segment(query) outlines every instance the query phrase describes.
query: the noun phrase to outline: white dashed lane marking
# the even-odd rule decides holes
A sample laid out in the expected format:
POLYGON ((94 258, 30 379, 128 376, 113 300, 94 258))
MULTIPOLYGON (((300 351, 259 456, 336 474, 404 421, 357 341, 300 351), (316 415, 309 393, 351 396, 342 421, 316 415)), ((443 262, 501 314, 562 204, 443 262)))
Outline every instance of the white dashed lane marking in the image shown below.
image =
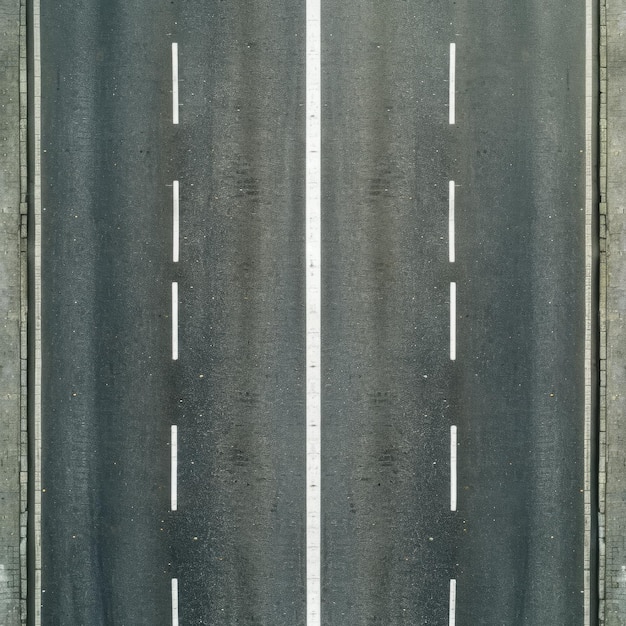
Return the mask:
POLYGON ((179 619, 178 586, 178 578, 172 578, 171 583, 171 596, 172 618, 172 626, 179 626, 179 619))
POLYGON ((180 228, 179 223, 179 180, 173 180, 173 196, 172 200, 173 220, 173 227, 172 248, 173 262, 175 263, 179 262, 179 232, 180 228))
POLYGON ((450 360, 456 360, 456 282, 451 282, 450 285, 450 360))
POLYGON ((172 425, 171 428, 171 511, 177 511, 177 470, 178 448, 178 438, 177 425, 172 425))
POLYGON ((457 583, 456 579, 450 579, 449 596, 449 626, 455 626, 456 622, 456 591, 457 583))
POLYGON ((172 108, 173 124, 179 124, 179 88, 178 84, 179 80, 178 63, 178 43, 172 43, 172 108))
POLYGON ((449 81, 449 124, 455 124, 455 84, 456 76, 455 78, 456 70, 456 44, 451 42, 450 47, 449 81))
POLYGON ((449 183, 449 233, 449 262, 454 264, 455 260, 455 183, 451 180, 449 183))
POLYGON ((451 511, 457 511, 457 426, 453 425, 450 430, 450 470, 451 474, 450 479, 450 505, 451 511))
POLYGON ((178 282, 172 282, 172 311, 171 315, 172 321, 172 359, 177 361, 178 357, 178 282))

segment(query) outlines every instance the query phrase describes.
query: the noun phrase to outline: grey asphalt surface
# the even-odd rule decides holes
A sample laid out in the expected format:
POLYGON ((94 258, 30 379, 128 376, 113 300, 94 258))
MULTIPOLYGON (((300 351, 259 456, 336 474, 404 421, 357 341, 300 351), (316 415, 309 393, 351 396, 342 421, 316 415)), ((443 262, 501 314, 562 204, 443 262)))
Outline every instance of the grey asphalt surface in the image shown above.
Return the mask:
POLYGON ((535 1, 522 4, 511 2, 479 13, 467 4, 458 16, 467 25, 457 45, 468 50, 460 55, 458 72, 459 182, 460 187, 459 240, 459 355, 455 398, 460 425, 460 514, 467 530, 459 544, 459 623, 494 624, 498 623, 583 624, 584 266, 584 149, 584 7, 568 2, 549 6, 535 1))
POLYGON ((323 402, 322 406, 323 624, 442 624, 448 620, 447 589, 454 556, 451 538, 455 521, 449 513, 449 408, 451 388, 448 342, 448 175, 453 162, 448 124, 448 82, 449 16, 439 8, 424 6, 417 17, 413 6, 398 2, 383 6, 372 1, 323 6, 323 102, 328 112, 322 126, 323 202, 322 326, 323 402))
POLYGON ((483 3, 458 2, 450 6, 362 1, 324 6, 323 53, 323 236, 323 417, 323 624, 447 624, 450 578, 457 581, 456 616, 457 624, 583 624, 583 585, 584 93, 584 7, 528 2, 483 3), (458 427, 458 511, 450 512, 450 425, 458 427), (448 180, 456 182, 456 263, 448 262, 448 180), (457 359, 449 360, 449 281, 457 282, 457 359), (456 42, 456 125, 448 124, 449 42, 456 42))
MULTIPOLYGON (((42 6, 43 140, 43 624, 170 624, 170 578, 179 578, 181 624, 303 624, 305 620, 304 537, 304 5, 276 0, 251 4, 73 2, 42 6), (169 512, 169 434, 172 423, 179 428, 179 511, 169 512), (171 263, 171 182, 181 184, 181 261, 171 263), (171 124, 170 42, 179 42, 181 124, 171 124), (180 289, 180 359, 171 362, 170 282, 180 289)), ((508 2, 416 7, 394 0, 383 5, 370 0, 323 6, 322 506, 323 624, 446 624, 450 578, 458 580, 457 624, 582 624, 584 164, 583 6, 508 2), (449 432, 459 427, 459 511, 449 511, 449 432), (448 125, 448 51, 451 40, 457 43, 457 124, 448 125), (458 283, 458 360, 449 361, 449 281, 458 283), (456 180, 457 261, 448 263, 448 180, 456 180)))
POLYGON ((282 1, 242 7, 220 2, 208 9, 203 3, 93 2, 42 5, 43 336, 43 624, 166 624, 171 622, 170 579, 179 578, 180 621, 184 624, 304 624, 304 510, 303 129, 303 9, 282 1), (172 180, 181 181, 181 258, 176 267, 172 262, 172 180), (172 126, 170 42, 178 41, 180 61, 180 125, 172 126), (180 360, 171 359, 170 282, 180 283, 180 360), (170 512, 170 425, 179 426, 178 511, 170 512))

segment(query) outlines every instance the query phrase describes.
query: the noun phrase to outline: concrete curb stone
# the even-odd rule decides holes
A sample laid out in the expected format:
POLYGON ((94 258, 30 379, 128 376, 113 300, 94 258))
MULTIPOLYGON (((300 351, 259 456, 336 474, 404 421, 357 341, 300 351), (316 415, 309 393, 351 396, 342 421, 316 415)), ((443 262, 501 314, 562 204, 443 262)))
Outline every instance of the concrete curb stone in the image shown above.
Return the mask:
POLYGON ((26 313, 26 271, 27 267, 26 230, 27 217, 26 176, 26 0, 2 0, 0 7, 0 462, 0 625, 13 626, 26 624, 26 498, 27 494, 26 369, 27 342, 26 313))
POLYGON ((600 248, 599 282, 600 292, 600 436, 599 463, 600 499, 599 504, 600 532, 599 594, 600 602, 599 623, 603 626, 626 626, 626 428, 626 329, 624 323, 626 316, 626 193, 624 185, 626 175, 626 0, 600 0, 600 194, 599 228, 600 248))

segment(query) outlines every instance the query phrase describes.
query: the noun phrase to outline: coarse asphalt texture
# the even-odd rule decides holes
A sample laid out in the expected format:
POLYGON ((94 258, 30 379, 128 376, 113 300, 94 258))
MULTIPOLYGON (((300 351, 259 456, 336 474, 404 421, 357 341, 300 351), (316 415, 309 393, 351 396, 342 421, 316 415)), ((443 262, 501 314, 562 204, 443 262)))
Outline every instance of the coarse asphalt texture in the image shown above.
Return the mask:
MULTIPOLYGON (((606 616, 606 623, 613 625, 626 623, 626 595, 621 566, 626 558, 625 540, 626 530, 621 525, 622 521, 626 517, 619 514, 619 508, 624 499, 623 495, 624 491, 621 485, 626 481, 626 477, 622 474, 624 464, 619 462, 625 448, 619 435, 620 429, 619 425, 624 414, 623 389, 626 383, 623 379, 623 368, 619 365, 623 362, 622 343, 621 338, 623 330, 623 318, 626 308, 623 295, 626 290, 626 270, 624 266, 624 252, 626 247, 623 243, 622 233, 624 229, 623 192, 624 169, 621 164, 621 157, 622 153, 619 147, 623 142, 619 139, 626 130, 626 121, 621 114, 621 108, 619 104, 620 82, 624 77, 625 73, 620 38, 624 30, 624 16, 626 9, 623 2, 611 2, 609 8, 601 1, 601 17, 604 10, 606 30, 604 34, 608 49, 603 65, 601 54, 601 67, 606 68, 603 76, 601 71, 601 85, 604 76, 604 86, 603 93, 607 94, 608 104, 606 114, 606 133, 604 137, 604 147, 613 145, 614 149, 610 153, 611 157, 604 162, 605 169, 605 195, 601 200, 600 235, 606 242, 606 248, 609 252, 604 259, 605 266, 600 268, 608 279, 606 294, 607 305, 605 323, 602 332, 606 331, 604 346, 603 371, 607 372, 604 382, 607 389, 605 398, 606 414, 605 431, 606 441, 606 455, 601 458, 601 475, 606 469, 606 535, 604 539, 606 549, 603 553, 606 557, 607 584, 604 597, 601 590, 601 598, 606 600, 607 611, 606 616), (611 99, 611 89, 615 98, 611 99)), ((9 211, 2 212, 2 232, 8 235, 9 254, 20 257, 20 250, 19 239, 22 230, 14 217, 19 214, 19 201, 13 212, 9 211)), ((9 295, 6 308, 11 323, 6 326, 13 337, 9 342, 15 342, 23 328, 23 323, 16 323, 15 311, 21 310, 20 303, 23 299, 14 283, 7 292, 9 295)), ((19 454, 15 454, 15 450, 20 448, 19 437, 9 437, 5 443, 10 459, 13 459, 7 485, 19 485, 19 472, 18 465, 19 454)), ((381 184, 378 195, 382 194, 383 189, 389 190, 389 186, 385 187, 385 177, 391 174, 383 168, 383 171, 377 171, 375 176, 370 177, 373 182, 370 191, 375 190, 377 184, 381 184)), ((7 424, 14 429, 19 422, 20 409, 18 405, 7 412, 7 424)), ((15 533, 10 533, 9 539, 2 544, 7 546, 7 552, 19 553, 19 543, 16 539, 15 533)), ((380 398, 376 395, 369 398, 371 405, 377 407, 384 406, 390 399, 384 395, 384 389, 380 398)), ((18 586, 14 586, 3 599, 17 607, 18 586)), ((170 276, 161 276, 162 289, 160 293, 160 298, 167 299, 170 276)), ((14 180, 3 189, 3 198, 19 189, 19 183, 14 180)), ((169 430, 163 429, 155 438, 167 447, 169 430)), ((443 493, 446 489, 441 478, 435 477, 432 482, 432 488, 437 491, 437 480, 441 481, 438 489, 443 493)), ((368 106, 385 105, 383 95, 378 95, 368 106)), ((7 386, 15 385, 15 378, 8 383, 2 383, 3 394, 13 393, 13 386, 6 392, 7 386)), ((14 616, 4 621, 10 625, 21 623, 16 610, 12 609, 16 612, 14 616)), ((103 287, 108 284, 110 288, 116 284, 114 276, 104 277, 103 287)), ((17 7, 17 2, 10 3, 3 0, 3 4, 7 5, 6 14, 17 7)), ((142 266, 145 270, 145 276, 150 276, 150 261, 144 261, 142 266)), ((15 353, 3 358, 3 363, 15 363, 15 353)), ((158 326, 159 322, 154 321, 155 327, 162 328, 166 337, 167 323, 163 322, 158 326)), ((7 83, 16 86, 14 82, 8 73, 1 78, 7 83)), ((161 481, 167 482, 166 468, 160 468, 161 481)), ((364 15, 364 21, 378 19, 375 14, 364 15)), ((167 65, 166 52, 162 51, 160 61, 167 65)), ((164 106, 163 110, 167 109, 165 92, 160 94, 164 106)), ((16 136, 19 120, 13 122, 12 129, 16 136)), ((372 414, 378 414, 388 409, 375 408, 372 414)), ((168 346, 161 346, 161 352, 165 354, 169 350, 168 346)), ((381 62, 374 57, 373 64, 385 63, 384 58, 381 62)), ((19 519, 19 513, 16 509, 19 505, 15 505, 13 510, 19 519)), ((6 281, 6 276, 11 275, 3 273, 0 280, 6 281)), ((185 278, 177 276, 182 287, 185 278)), ((441 437, 447 437, 447 431, 442 429, 441 437)), ((459 257, 464 244, 459 242, 459 257)), ((135 308, 134 313, 141 316, 142 312, 135 308)), ((455 177, 462 181, 462 174, 460 173, 455 177)), ((376 271, 384 272, 386 268, 380 267, 376 271)), ((147 165, 147 169, 156 166, 152 163, 147 165)), ((397 72, 401 72, 403 68, 393 68, 397 72)), ((443 197, 437 197, 437 202, 441 203, 443 197)), ((386 494, 386 498, 392 498, 394 494, 386 494)), ((168 499, 162 495, 161 499, 164 503, 168 499)), ((360 155, 363 160, 367 160, 367 155, 360 155)), ((14 155, 13 163, 20 162, 14 155)), ((154 77, 155 83, 159 81, 161 77, 154 77)), ((373 45, 381 45, 381 42, 374 41, 373 45)), ((392 237, 394 233, 387 233, 386 237, 392 237)), ((117 326, 123 327, 123 323, 118 321, 117 326)), ((181 337, 181 343, 184 343, 184 333, 181 337)), ((383 137, 388 130, 382 129, 383 137)), ((444 310, 443 293, 441 306, 444 310)), ((22 398, 19 404, 23 407, 24 403, 22 398)), ((302 202, 302 193, 300 189, 300 202, 302 202)), ((445 453, 441 451, 439 455, 445 457, 445 453)), ((134 469, 128 465, 126 471, 134 469)), ((110 476, 105 470, 102 475, 110 476)), ((3 288, 10 283, 3 282, 3 288)), ((519 223, 516 228, 524 228, 519 223)), ((118 357, 123 361, 123 353, 118 357)), ((437 69, 443 71, 443 65, 437 69)), ((602 171, 599 179, 602 183, 602 171)), ((397 311, 397 315, 402 315, 401 311, 397 311)), ((167 171, 167 166, 160 166, 167 171)), ((78 398, 78 393, 71 398, 78 398)), ((388 455, 387 461, 393 460, 388 455)), ((351 87, 345 85, 346 91, 351 87)), ((167 255, 164 244, 164 255, 167 255)), ((483 28, 487 28, 487 24, 483 24, 483 28)), ((119 133, 124 134, 121 127, 119 133)), ((601 151, 602 149, 602 133, 601 135, 601 151)), ((74 139, 80 141, 80 136, 74 139)), ((6 345, 16 345, 8 342, 6 345)), ((461 441, 461 446, 467 445, 461 441)), ((16 9, 14 15, 19 14, 16 9)), ((12 154, 16 154, 15 147, 12 154)), ((202 260, 198 257, 198 264, 202 260)), ((128 277, 124 277, 120 284, 128 277)), ((109 226, 112 232, 114 227, 109 226)), ((461 345, 458 351, 462 352, 461 345)), ((201 447, 201 442, 196 444, 201 447)), ((462 12, 462 6, 458 9, 462 12)), ((142 341, 135 338, 134 341, 142 341)), ((16 24, 14 19, 11 23, 16 24)), ((126 236, 130 239, 128 232, 126 236)), ((146 441, 141 437, 142 442, 146 441)))

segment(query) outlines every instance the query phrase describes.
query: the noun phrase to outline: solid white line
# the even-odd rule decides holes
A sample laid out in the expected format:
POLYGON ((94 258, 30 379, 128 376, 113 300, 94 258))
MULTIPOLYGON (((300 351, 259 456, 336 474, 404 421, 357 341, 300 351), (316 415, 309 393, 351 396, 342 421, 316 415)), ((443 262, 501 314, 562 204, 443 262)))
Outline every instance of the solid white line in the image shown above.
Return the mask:
POLYGON ((450 507, 451 511, 457 511, 457 426, 452 425, 450 431, 450 470, 451 474, 450 487, 450 507))
POLYGON ((33 149, 34 242, 33 259, 34 302, 31 304, 33 313, 34 352, 32 391, 33 395, 33 420, 34 430, 32 434, 34 451, 32 462, 33 475, 28 477, 33 483, 33 536, 28 538, 29 551, 32 547, 34 557, 32 563, 34 573, 33 596, 33 623, 37 626, 41 626, 42 586, 42 538, 41 527, 42 505, 41 499, 42 495, 41 473, 42 469, 42 401, 41 394, 42 376, 41 323, 42 269, 41 247, 42 237, 41 154, 41 93, 40 0, 33 0, 32 8, 33 30, 33 129, 33 149))
POLYGON ((172 578, 171 583, 171 595, 172 617, 172 626, 179 626, 179 612, 178 583, 178 578, 172 578))
POLYGON ((173 262, 177 263, 179 260, 179 181, 175 180, 173 183, 173 262))
POLYGON ((172 101, 173 105, 173 124, 179 124, 179 88, 178 83, 179 79, 178 72, 178 43, 172 43, 172 93, 173 97, 172 101))
MULTIPOLYGON (((592 0, 586 0, 585 73, 585 178, 586 185, 585 204, 585 342, 584 374, 585 380, 584 405, 584 495, 583 511, 585 532, 583 543, 583 590, 584 626, 588 626, 592 623, 591 616, 591 580, 592 514, 593 508, 591 496, 592 482, 592 452, 593 430, 592 425, 594 388, 597 383, 592 372, 592 354, 595 308, 597 304, 592 303, 592 297, 594 282, 594 233, 593 222, 596 209, 594 201, 594 149, 597 120, 594 114, 594 95, 597 90, 594 74, 594 68, 597 43, 594 44, 594 20, 597 15, 596 3, 592 0)), ((601 575, 603 564, 601 560, 601 575)), ((597 470, 597 460, 595 464, 597 470)))
POLYGON ((449 80, 449 124, 455 124, 455 83, 456 61, 456 43, 450 43, 450 57, 449 80))
POLYGON ((321 57, 320 0, 306 0, 306 199, 305 203, 306 239, 306 466, 306 536, 307 626, 319 626, 321 622, 321 454, 321 404, 320 400, 321 376, 321 210, 321 57))
POLYGON ((451 180, 449 183, 449 262, 454 263, 455 261, 455 183, 451 180))
POLYGON ((450 286, 450 360, 456 360, 456 283, 451 281, 450 286))
POLYGON ((455 626, 456 620, 456 579, 450 579, 449 598, 449 626, 455 626))
POLYGON ((177 473, 178 451, 178 442, 177 425, 172 425, 171 428, 171 511, 177 511, 177 473))
POLYGON ((178 360, 178 283, 173 281, 172 286, 172 360, 178 360))

